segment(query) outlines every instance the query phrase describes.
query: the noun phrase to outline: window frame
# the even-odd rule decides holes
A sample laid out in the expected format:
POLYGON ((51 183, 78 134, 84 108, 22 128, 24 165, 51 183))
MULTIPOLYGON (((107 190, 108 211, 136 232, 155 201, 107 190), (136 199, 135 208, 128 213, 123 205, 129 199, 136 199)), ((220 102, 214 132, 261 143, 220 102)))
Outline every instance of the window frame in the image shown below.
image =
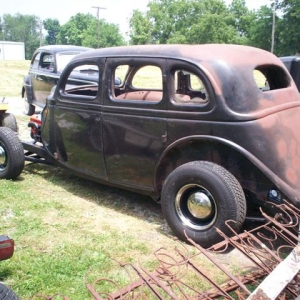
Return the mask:
MULTIPOLYGON (((88 60, 77 61, 69 63, 63 72, 58 83, 57 94, 58 92, 57 99, 62 102, 71 102, 77 104, 99 102, 99 98, 101 97, 101 79, 103 72, 101 69, 101 64, 96 60, 86 59, 88 60), (73 94, 65 93, 68 79, 70 75, 74 69, 83 65, 92 65, 97 67, 99 76, 98 77, 97 85, 90 84, 91 88, 93 86, 97 87, 97 95, 95 96, 73 94)), ((81 85, 82 88, 90 86, 88 85, 81 85)))
POLYGON ((109 87, 108 96, 104 98, 107 99, 106 104, 111 105, 111 104, 121 106, 143 106, 147 105, 156 106, 165 106, 165 101, 167 89, 166 82, 166 59, 162 58, 155 58, 127 57, 121 57, 119 58, 107 58, 106 64, 105 79, 109 87), (128 99, 118 99, 115 92, 116 88, 120 89, 123 93, 129 92, 147 91, 147 88, 139 88, 132 86, 132 81, 135 75, 143 66, 155 66, 161 69, 162 83, 162 90, 153 89, 149 88, 148 91, 161 91, 162 95, 161 100, 157 101, 151 101, 140 99, 136 100, 128 99), (115 69, 121 65, 129 65, 129 70, 126 75, 123 83, 118 86, 114 86, 115 73, 115 69))
POLYGON ((206 112, 212 110, 215 105, 215 95, 214 90, 210 82, 205 73, 201 68, 201 66, 185 61, 177 59, 168 59, 167 66, 168 64, 168 80, 167 78, 168 83, 169 95, 168 110, 193 112, 194 111, 200 111, 206 112), (207 100, 199 103, 183 103, 177 102, 174 98, 176 93, 175 88, 175 72, 178 70, 184 70, 191 73, 195 75, 200 79, 204 86, 207 94, 207 100))

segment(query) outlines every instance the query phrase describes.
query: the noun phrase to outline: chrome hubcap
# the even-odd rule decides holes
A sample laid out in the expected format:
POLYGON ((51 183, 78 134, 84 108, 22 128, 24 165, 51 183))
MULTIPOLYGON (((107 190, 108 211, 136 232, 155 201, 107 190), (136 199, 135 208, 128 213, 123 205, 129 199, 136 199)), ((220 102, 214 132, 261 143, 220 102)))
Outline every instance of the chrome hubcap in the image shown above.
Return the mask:
POLYGON ((175 203, 175 209, 178 216, 184 225, 193 229, 199 230, 203 230, 208 228, 212 226, 216 219, 217 213, 217 207, 215 201, 213 197, 208 190, 203 187, 199 185, 193 184, 189 184, 182 187, 179 191, 176 196, 175 203))
POLYGON ((3 145, 2 146, 0 142, 0 170, 2 170, 6 168, 6 164, 7 158, 5 149, 3 145))

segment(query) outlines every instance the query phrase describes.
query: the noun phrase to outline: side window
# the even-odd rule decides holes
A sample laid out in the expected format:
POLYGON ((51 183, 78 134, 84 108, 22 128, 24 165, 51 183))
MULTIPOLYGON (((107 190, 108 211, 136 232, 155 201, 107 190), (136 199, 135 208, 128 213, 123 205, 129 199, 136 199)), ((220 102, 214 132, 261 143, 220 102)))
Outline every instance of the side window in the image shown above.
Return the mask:
POLYGON ((135 74, 132 80, 132 86, 135 88, 150 90, 150 89, 161 90, 162 90, 162 72, 160 68, 156 66, 151 66, 147 65, 149 66, 144 66, 139 69, 135 74))
POLYGON ((77 65, 72 69, 71 69, 67 78, 65 81, 63 86, 61 90, 61 94, 65 96, 69 95, 78 96, 78 100, 90 100, 96 98, 98 94, 99 70, 99 66, 92 64, 80 64, 82 65, 77 65))
POLYGON ((125 81, 125 77, 128 71, 129 66, 127 65, 119 65, 115 70, 115 78, 114 82, 115 86, 121 86, 124 81, 125 81))
POLYGON ((36 54, 33 58, 31 62, 31 66, 29 66, 33 69, 37 69, 39 65, 40 55, 41 53, 40 52, 36 54))
POLYGON ((119 65, 115 67, 113 80, 114 84, 114 96, 115 100, 126 100, 145 101, 158 102, 162 100, 163 94, 162 88, 163 86, 163 80, 162 71, 160 67, 153 65, 142 65, 119 65))
POLYGON ((54 69, 54 58, 52 54, 44 53, 46 54, 42 54, 42 56, 40 62, 39 68, 43 70, 44 71, 52 72, 54 69))
POLYGON ((184 104, 202 104, 208 102, 208 95, 205 86, 203 82, 199 76, 187 70, 180 69, 180 70, 174 69, 174 92, 173 99, 175 103, 184 104))

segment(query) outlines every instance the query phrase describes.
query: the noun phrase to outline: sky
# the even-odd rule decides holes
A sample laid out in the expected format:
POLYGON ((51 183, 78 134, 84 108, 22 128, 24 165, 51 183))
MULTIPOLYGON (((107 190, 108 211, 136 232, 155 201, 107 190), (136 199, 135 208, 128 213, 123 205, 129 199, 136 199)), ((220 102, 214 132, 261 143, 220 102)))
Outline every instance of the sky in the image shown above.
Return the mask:
MULTIPOLYGON (((61 25, 67 22, 70 18, 78 13, 90 13, 96 16, 97 14, 97 10, 92 6, 104 8, 99 10, 99 15, 101 19, 105 19, 109 23, 114 23, 118 25, 122 34, 126 34, 129 29, 129 20, 134 9, 138 9, 142 11, 146 11, 149 0, 47 0, 49 1, 41 0, 0 0, 0 17, 4 14, 11 14, 13 15, 17 13, 34 15, 38 16, 43 20, 49 18, 58 19, 61 25)), ((257 9, 263 5, 270 5, 273 0, 246 0, 246 3, 249 9, 257 9)), ((231 3, 231 0, 224 0, 227 4, 231 3)))

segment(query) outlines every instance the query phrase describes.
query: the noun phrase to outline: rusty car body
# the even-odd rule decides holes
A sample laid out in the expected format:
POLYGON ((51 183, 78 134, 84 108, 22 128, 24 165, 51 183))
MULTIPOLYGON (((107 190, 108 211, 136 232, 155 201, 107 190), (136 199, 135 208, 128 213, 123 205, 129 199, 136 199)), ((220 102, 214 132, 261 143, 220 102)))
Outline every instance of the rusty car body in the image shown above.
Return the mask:
MULTIPOLYGON (((300 97, 294 82, 282 62, 269 52, 250 47, 234 45, 155 45, 119 47, 95 50, 83 53, 75 57, 64 70, 53 94, 49 96, 40 119, 33 119, 30 124, 34 142, 21 142, 26 151, 25 160, 49 163, 63 167, 85 178, 149 195, 161 203, 163 213, 170 227, 177 236, 185 240, 187 236, 206 248, 220 239, 215 228, 229 232, 224 222, 229 219, 235 222, 234 230, 239 230, 245 221, 247 208, 257 205, 272 210, 273 204, 281 204, 285 199, 299 207, 300 201, 300 140, 299 129, 300 97), (91 65, 99 71, 98 85, 87 85, 69 89, 67 83, 74 69, 83 65, 91 65), (118 85, 114 84, 117 77, 122 79, 118 85)), ((9 170, 9 162, 13 160, 11 151, 6 151, 6 170, 9 170)), ((15 177, 22 169, 21 163, 18 169, 11 177, 15 177)), ((7 144, 2 140, 3 149, 7 144)))

